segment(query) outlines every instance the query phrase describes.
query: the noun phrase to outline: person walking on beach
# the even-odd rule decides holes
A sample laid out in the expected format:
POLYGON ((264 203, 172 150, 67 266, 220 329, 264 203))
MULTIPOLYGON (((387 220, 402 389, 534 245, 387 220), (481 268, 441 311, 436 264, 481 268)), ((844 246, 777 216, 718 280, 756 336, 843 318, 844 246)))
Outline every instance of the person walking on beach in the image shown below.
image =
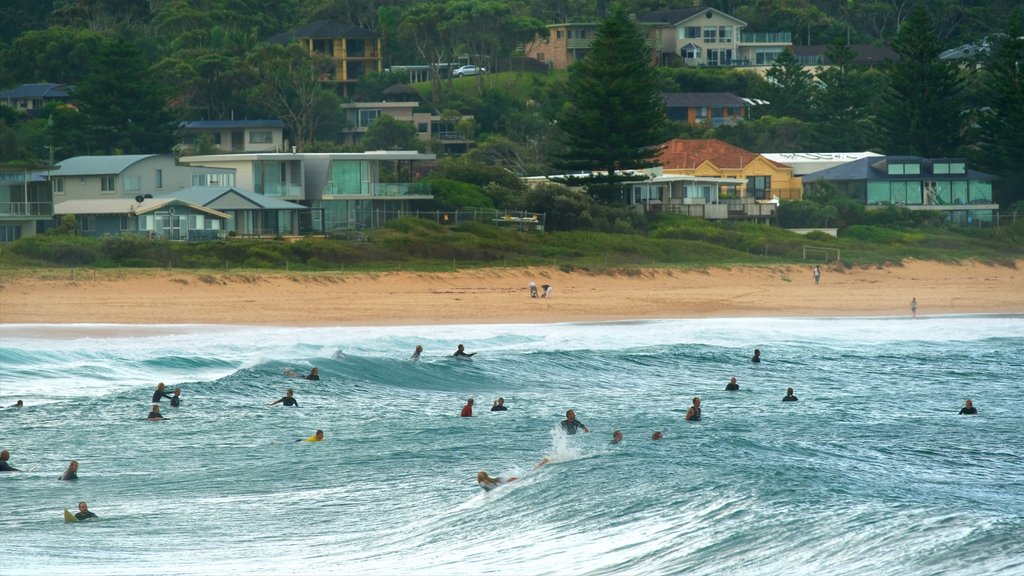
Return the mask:
POLYGON ((531 280, 528 285, 530 293, 531 298, 537 298, 538 296, 538 291, 536 283, 532 280, 531 280))
POLYGON ((818 285, 820 281, 821 272, 820 270, 820 266, 816 265, 813 270, 813 274, 814 280, 815 285, 818 285))
POLYGON ((792 387, 787 388, 787 393, 783 400, 781 401, 785 402, 795 402, 799 399, 794 395, 794 391, 792 387))
POLYGON ((157 387, 153 394, 151 402, 157 405, 161 400, 161 398, 166 398, 171 399, 171 396, 165 392, 165 384, 161 382, 157 387))
POLYGON ((62 481, 67 481, 78 480, 77 472, 78 468, 78 463, 76 460, 72 460, 69 464, 67 468, 62 474, 58 479, 62 481))
POLYGON ((698 397, 693 397, 692 402, 692 406, 688 410, 685 417, 685 421, 701 421, 702 417, 701 412, 701 399, 698 397))
POLYGON ((737 377, 733 376, 730 381, 725 388, 726 391, 739 391, 739 386, 736 378, 737 377))
POLYGON ((474 398, 469 398, 466 403, 463 407, 460 414, 461 417, 472 417, 472 411, 474 403, 474 398))
POLYGON ((423 346, 421 345, 417 345, 414 351, 414 352, 410 358, 411 361, 418 361, 423 351, 423 346))
POLYGON ((972 400, 968 399, 965 402, 964 407, 959 411, 959 415, 978 415, 977 409, 973 405, 972 400))
POLYGON ((589 428, 585 426, 582 422, 576 419, 575 411, 569 409, 566 413, 566 419, 560 422, 560 427, 563 433, 571 435, 575 435, 580 428, 586 433, 590 432, 589 428))
POLYGON ((298 407, 298 402, 293 398, 293 389, 288 389, 285 396, 267 405, 271 406, 280 403, 284 406, 289 407, 298 407))
POLYGON ((912 318, 916 318, 917 306, 916 297, 914 297, 911 301, 910 306, 912 314, 912 318))
POLYGON ((6 472, 21 471, 8 463, 9 457, 10 459, 10 454, 8 450, 4 449, 5 450, 0 451, 0 472, 6 472))
POLYGON ((463 344, 459 344, 456 351, 452 356, 459 359, 468 359, 477 354, 476 352, 470 353, 465 353, 465 348, 463 344))

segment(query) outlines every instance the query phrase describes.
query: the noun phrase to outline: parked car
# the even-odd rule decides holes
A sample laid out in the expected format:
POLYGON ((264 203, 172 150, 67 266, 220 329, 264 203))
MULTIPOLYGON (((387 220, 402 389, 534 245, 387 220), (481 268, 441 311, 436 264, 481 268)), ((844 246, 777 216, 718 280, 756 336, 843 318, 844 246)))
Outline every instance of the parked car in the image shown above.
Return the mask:
POLYGON ((453 75, 456 77, 468 76, 487 73, 485 67, 479 67, 472 65, 463 65, 453 71, 453 75))

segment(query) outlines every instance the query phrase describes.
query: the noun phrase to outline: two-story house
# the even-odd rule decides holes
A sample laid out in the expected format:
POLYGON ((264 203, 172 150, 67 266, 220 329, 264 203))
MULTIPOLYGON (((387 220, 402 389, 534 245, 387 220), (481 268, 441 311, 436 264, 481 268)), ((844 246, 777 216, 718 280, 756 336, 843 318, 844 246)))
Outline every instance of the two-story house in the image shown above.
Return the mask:
POLYGON ((724 187, 723 194, 733 198, 743 198, 752 200, 797 199, 802 198, 802 183, 799 177, 794 176, 789 166, 768 159, 758 153, 746 150, 716 139, 673 139, 663 145, 659 158, 665 175, 674 174, 726 178, 735 183, 724 187))
POLYGON ((747 117, 749 112, 750 102, 729 92, 692 92, 688 93, 663 93, 667 117, 671 120, 684 122, 693 125, 710 125, 714 126, 733 125, 747 117))
POLYGON ((387 220, 408 211, 413 201, 433 199, 429 185, 417 183, 416 164, 434 160, 437 156, 413 151, 375 151, 362 153, 274 153, 215 155, 183 157, 181 161, 190 165, 234 170, 238 187, 275 198, 299 203, 311 208, 309 220, 301 223, 301 232, 309 230, 328 232, 379 227, 387 220))
POLYGON ((644 14, 637 17, 638 22, 661 29, 660 40, 661 64, 667 64, 680 58, 683 66, 770 66, 776 57, 792 44, 790 32, 745 33, 746 22, 713 8, 699 6, 644 14))
POLYGON ((281 120, 263 119, 261 120, 199 120, 182 122, 179 129, 181 141, 177 148, 178 153, 191 154, 196 153, 202 140, 206 138, 215 152, 248 152, 281 151, 287 148, 283 136, 285 125, 281 120))
POLYGON ((813 186, 818 182, 828 182, 841 192, 870 208, 898 206, 910 209, 943 212, 949 221, 960 224, 990 222, 998 208, 992 197, 992 184, 996 176, 968 169, 966 160, 961 158, 928 159, 915 156, 882 156, 863 158, 803 176, 804 188, 813 186))
POLYGON ((21 85, 11 89, 0 92, 0 103, 24 112, 30 116, 34 115, 46 105, 53 102, 62 103, 68 103, 70 99, 68 88, 62 84, 46 83, 32 83, 21 85))
POLYGON ((51 187, 46 171, 27 168, 0 168, 0 244, 4 244, 42 232, 52 219, 53 205, 51 187))
POLYGON ((426 142, 435 142, 440 145, 445 153, 457 154, 466 152, 474 140, 459 132, 456 128, 457 122, 465 118, 472 119, 472 116, 462 116, 458 120, 446 118, 429 112, 417 112, 420 103, 413 101, 386 101, 382 102, 359 102, 343 103, 341 107, 346 116, 346 126, 342 131, 343 143, 354 144, 360 140, 373 122, 383 114, 401 121, 410 122, 416 127, 418 138, 426 142))
POLYGON ((341 96, 347 96, 351 94, 356 83, 369 74, 382 71, 382 40, 380 34, 360 27, 331 20, 318 20, 292 31, 280 33, 267 40, 271 43, 286 44, 297 41, 303 49, 312 56, 317 55, 329 58, 331 62, 331 69, 320 76, 322 83, 333 85, 341 96))

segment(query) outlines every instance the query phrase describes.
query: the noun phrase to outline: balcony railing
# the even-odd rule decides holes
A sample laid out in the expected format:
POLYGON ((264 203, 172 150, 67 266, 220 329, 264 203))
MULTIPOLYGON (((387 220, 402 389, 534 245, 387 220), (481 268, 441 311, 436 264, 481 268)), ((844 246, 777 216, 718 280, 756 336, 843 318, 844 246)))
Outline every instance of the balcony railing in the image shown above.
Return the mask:
POLYGON ((754 33, 741 33, 740 38, 740 43, 745 44, 792 44, 792 36, 790 32, 758 32, 754 33))
POLYGON ((367 197, 406 197, 410 196, 433 197, 430 184, 408 183, 387 183, 363 184, 366 192, 343 190, 329 183, 324 192, 324 197, 350 197, 354 196, 367 197))
POLYGON ((304 198, 302 187, 298 185, 277 183, 265 183, 263 186, 263 194, 272 197, 301 199, 304 198))
POLYGON ((42 216, 47 217, 53 215, 53 202, 0 202, 0 216, 42 216))

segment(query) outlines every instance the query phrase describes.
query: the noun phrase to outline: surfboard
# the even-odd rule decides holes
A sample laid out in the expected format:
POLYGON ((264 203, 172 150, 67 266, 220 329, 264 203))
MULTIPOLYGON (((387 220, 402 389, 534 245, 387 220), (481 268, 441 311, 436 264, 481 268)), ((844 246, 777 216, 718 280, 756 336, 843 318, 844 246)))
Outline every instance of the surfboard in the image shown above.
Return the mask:
POLYGON ((78 522, 78 518, 72 513, 68 509, 64 509, 63 513, 64 519, 66 523, 78 522))

